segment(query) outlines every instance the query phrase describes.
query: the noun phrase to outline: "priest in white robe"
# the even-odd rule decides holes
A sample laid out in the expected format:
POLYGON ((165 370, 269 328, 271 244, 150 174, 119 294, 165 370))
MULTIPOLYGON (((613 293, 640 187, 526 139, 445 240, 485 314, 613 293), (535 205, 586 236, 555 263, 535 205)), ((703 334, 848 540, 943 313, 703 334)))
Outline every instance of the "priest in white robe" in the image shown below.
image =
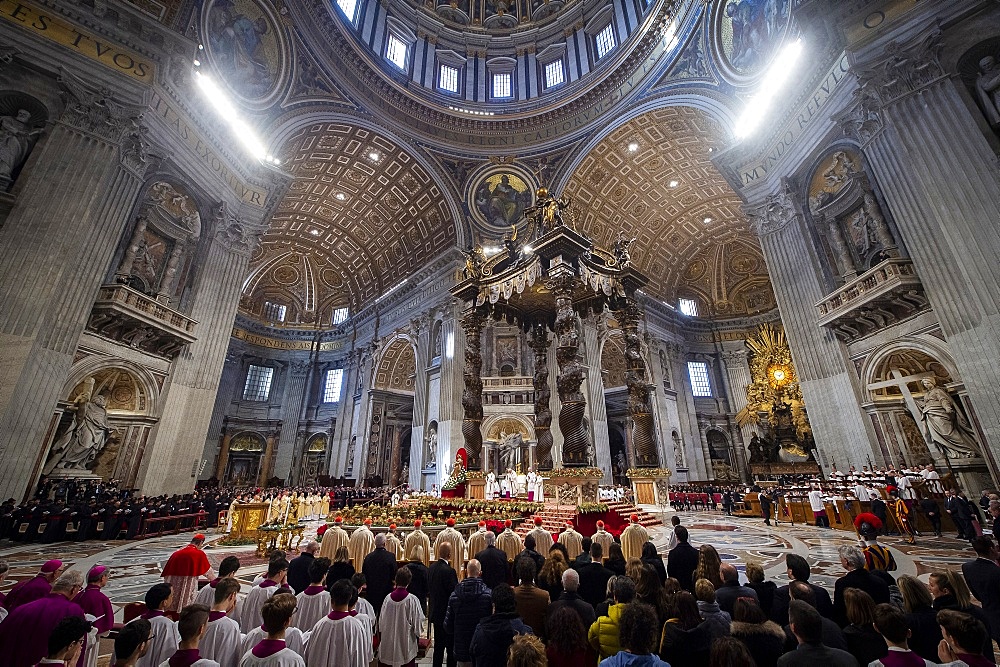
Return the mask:
POLYGON ((526 478, 527 494, 529 502, 544 502, 544 480, 539 474, 534 471, 534 468, 529 468, 526 478))
POLYGON ((397 561, 401 561, 404 560, 404 556, 403 545, 396 532, 397 527, 394 523, 389 526, 386 536, 386 550, 394 555, 397 561))
POLYGON ((352 596, 356 594, 356 590, 347 580, 340 580, 331 586, 332 611, 318 621, 310 632, 304 656, 307 667, 368 667, 374 658, 372 646, 372 633, 366 616, 362 615, 352 616, 349 607, 352 596))
POLYGON ((534 537, 536 544, 536 551, 546 559, 553 543, 552 534, 542 526, 544 520, 540 517, 535 517, 534 522, 535 526, 528 534, 534 537))
POLYGON ((508 562, 512 562, 523 549, 523 543, 520 537, 512 528, 512 521, 508 518, 504 523, 505 527, 504 531, 497 537, 496 546, 506 554, 508 562))
POLYGON ((200 656, 218 662, 221 667, 237 667, 242 654, 241 645, 244 637, 237 621, 227 615, 235 609, 237 602, 237 595, 240 590, 240 583, 234 578, 225 578, 220 580, 213 590, 214 595, 206 631, 199 645, 200 656))
POLYGON ((467 544, 468 553, 473 556, 486 548, 486 536, 487 530, 485 520, 481 520, 478 525, 478 530, 469 537, 467 544))
POLYGON ((421 530, 422 521, 418 519, 414 521, 414 530, 406 536, 404 543, 404 554, 407 561, 411 558, 414 547, 418 545, 422 547, 423 551, 423 561, 425 566, 429 567, 430 563, 431 549, 431 543, 428 535, 421 530))
POLYGON ((450 563, 452 567, 456 572, 460 582, 464 577, 464 571, 463 567, 465 560, 465 540, 459 531, 454 528, 455 524, 455 518, 449 518, 446 522, 446 528, 438 534, 434 544, 434 550, 437 555, 438 549, 442 544, 447 543, 451 544, 451 554, 450 563))
POLYGON ((583 536, 575 530, 572 521, 567 521, 565 530, 559 535, 558 542, 567 548, 568 556, 571 561, 581 554, 583 550, 582 545, 582 540, 583 536))
POLYGON ((355 530, 351 535, 347 546, 352 563, 356 571, 361 571, 365 557, 375 549, 374 540, 374 535, 370 528, 372 521, 370 518, 365 520, 363 525, 355 530))
POLYGON ((592 538, 593 543, 601 544, 605 559, 609 553, 610 545, 615 542, 612 534, 605 530, 605 522, 602 520, 597 520, 596 525, 597 529, 592 538))
POLYGON ((623 554, 626 560, 633 558, 641 558, 642 547, 649 539, 648 531, 639 523, 639 519, 637 514, 634 513, 630 515, 630 525, 625 528, 620 537, 623 554))
POLYGON ((379 649, 379 662, 392 667, 399 667, 415 660, 418 649, 418 641, 425 618, 418 598, 406 590, 412 579, 412 571, 405 567, 397 570, 394 578, 395 588, 384 600, 379 619, 380 642, 379 649))
POLYGON ((328 558, 316 558, 310 565, 309 572, 310 584, 300 593, 296 596, 298 601, 296 614, 293 618, 293 626, 304 632, 309 632, 315 624, 331 611, 330 594, 324 586, 327 573, 331 564, 328 558))
POLYGON ((484 491, 486 500, 492 500, 501 496, 501 487, 496 475, 492 470, 486 475, 486 482, 484 491))
POLYGON ((348 546, 349 540, 349 534, 342 528, 343 522, 342 516, 337 516, 334 520, 333 524, 328 526, 322 538, 320 551, 317 557, 324 557, 329 558, 332 562, 335 558, 337 549, 342 546, 348 546))

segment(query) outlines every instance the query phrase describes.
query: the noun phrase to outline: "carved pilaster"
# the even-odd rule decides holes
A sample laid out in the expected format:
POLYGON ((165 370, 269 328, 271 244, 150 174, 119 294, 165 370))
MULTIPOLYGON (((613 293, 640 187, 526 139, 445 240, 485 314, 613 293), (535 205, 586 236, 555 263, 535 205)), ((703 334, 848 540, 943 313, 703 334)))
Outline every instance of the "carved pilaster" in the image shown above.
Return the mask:
POLYGON ((623 334, 625 346, 625 374, 628 393, 628 411, 632 424, 632 445, 634 452, 635 466, 640 467, 658 467, 659 463, 657 452, 656 438, 649 397, 649 387, 647 379, 645 362, 642 357, 641 342, 638 328, 642 313, 634 299, 628 299, 623 307, 615 313, 623 334))
POLYGON ((470 469, 480 469, 483 438, 481 428, 483 417, 482 395, 483 391, 482 372, 482 331, 484 323, 484 317, 472 309, 462 319, 462 324, 465 334, 465 366, 463 374, 465 387, 462 397, 464 413, 462 431, 470 469))
POLYGON ((580 389, 584 378, 584 368, 579 355, 579 334, 576 314, 573 308, 572 296, 576 283, 575 276, 565 275, 550 280, 547 286, 554 294, 556 310, 555 331, 557 338, 557 350, 556 357, 559 368, 557 387, 561 405, 559 424, 564 439, 562 460, 565 467, 591 465, 592 457, 589 435, 584 425, 586 401, 580 389))
POLYGON ((551 432, 552 412, 549 405, 551 390, 549 384, 548 356, 549 342, 548 332, 544 324, 536 324, 532 329, 531 334, 530 345, 534 353, 534 363, 533 386, 535 395, 534 412, 534 425, 537 442, 536 449, 536 459, 539 469, 546 470, 551 469, 553 464, 551 452, 553 437, 551 432))
POLYGON ((784 229, 796 216, 797 212, 795 207, 792 189, 787 180, 783 179, 778 191, 767 197, 762 205, 754 206, 749 206, 745 208, 752 230, 759 236, 769 235, 784 229))
POLYGON ((260 242, 260 237, 266 230, 266 225, 253 225, 239 219, 224 201, 215 206, 213 223, 217 239, 230 251, 243 256, 249 257, 260 242))

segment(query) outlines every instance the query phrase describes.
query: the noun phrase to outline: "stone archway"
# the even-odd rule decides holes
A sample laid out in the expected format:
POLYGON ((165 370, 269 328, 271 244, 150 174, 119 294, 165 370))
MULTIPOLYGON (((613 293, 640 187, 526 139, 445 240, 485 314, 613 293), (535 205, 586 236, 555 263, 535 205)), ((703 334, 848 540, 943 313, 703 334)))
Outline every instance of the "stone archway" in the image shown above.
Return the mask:
POLYGON ((255 485, 259 479, 263 456, 266 446, 267 440, 264 435, 251 431, 244 431, 234 435, 229 443, 228 458, 222 480, 225 484, 246 485, 255 485))

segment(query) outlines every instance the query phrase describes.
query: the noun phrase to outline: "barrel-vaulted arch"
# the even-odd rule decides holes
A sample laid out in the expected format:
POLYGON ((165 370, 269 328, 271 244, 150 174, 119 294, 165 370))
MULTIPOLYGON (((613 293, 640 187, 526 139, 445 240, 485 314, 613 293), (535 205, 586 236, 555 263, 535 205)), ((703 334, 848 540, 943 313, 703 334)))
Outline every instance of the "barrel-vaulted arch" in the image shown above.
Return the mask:
POLYGON ((355 310, 392 288, 401 280, 463 242, 458 208, 426 158, 415 148, 377 125, 352 116, 326 113, 297 114, 274 126, 272 144, 284 170, 294 176, 288 190, 277 208, 258 251, 253 256, 241 303, 248 312, 258 312, 269 295, 286 295, 300 322, 329 322, 334 309, 344 307, 355 310))
POLYGON ((697 294, 702 315, 731 317, 755 313, 775 307, 770 282, 757 240, 750 233, 741 200, 713 163, 712 157, 730 143, 733 118, 728 102, 718 96, 704 97, 686 95, 655 100, 593 140, 579 152, 562 180, 561 193, 573 198, 577 225, 599 244, 609 247, 620 233, 638 240, 632 247, 632 262, 652 279, 646 291, 654 297, 673 304, 681 294, 697 294), (733 260, 705 262, 706 256, 717 257, 720 244, 729 247, 722 255, 733 260), (735 285, 741 290, 738 299, 729 299, 735 285), (688 270, 700 261, 705 270, 688 270), (741 293, 752 288, 753 295, 741 293))

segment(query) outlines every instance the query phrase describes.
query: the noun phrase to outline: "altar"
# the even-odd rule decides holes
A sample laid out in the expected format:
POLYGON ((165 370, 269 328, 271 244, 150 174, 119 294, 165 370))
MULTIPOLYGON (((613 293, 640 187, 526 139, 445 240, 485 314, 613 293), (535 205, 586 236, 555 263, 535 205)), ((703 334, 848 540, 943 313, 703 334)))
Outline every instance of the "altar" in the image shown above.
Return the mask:
POLYGON ((238 503, 233 506, 228 519, 230 523, 229 538, 242 538, 257 539, 258 528, 267 521, 270 504, 265 502, 258 503, 238 503))

